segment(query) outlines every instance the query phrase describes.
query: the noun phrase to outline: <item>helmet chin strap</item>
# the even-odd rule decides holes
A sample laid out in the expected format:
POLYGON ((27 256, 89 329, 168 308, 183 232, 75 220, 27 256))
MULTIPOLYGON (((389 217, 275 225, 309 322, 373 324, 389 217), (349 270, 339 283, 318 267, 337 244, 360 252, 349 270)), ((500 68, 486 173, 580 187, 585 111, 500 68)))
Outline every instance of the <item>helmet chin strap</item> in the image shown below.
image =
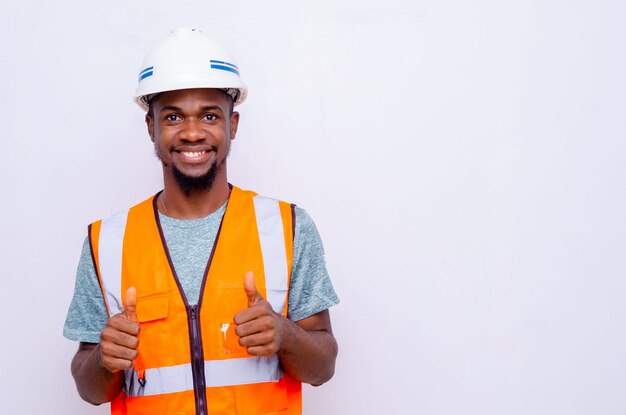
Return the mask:
POLYGON ((146 95, 142 97, 141 96, 141 100, 148 106, 150 105, 150 103, 157 94, 148 94, 150 95, 146 95))
POLYGON ((235 88, 224 88, 223 91, 232 98, 233 102, 236 102, 238 98, 240 92, 239 89, 235 88))

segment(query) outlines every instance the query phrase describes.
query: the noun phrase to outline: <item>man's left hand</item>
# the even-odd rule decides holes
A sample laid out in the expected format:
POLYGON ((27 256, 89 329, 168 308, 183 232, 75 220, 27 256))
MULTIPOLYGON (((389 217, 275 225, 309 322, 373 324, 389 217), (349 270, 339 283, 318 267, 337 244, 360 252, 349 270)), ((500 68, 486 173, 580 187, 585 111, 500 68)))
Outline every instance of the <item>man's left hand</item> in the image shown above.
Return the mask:
POLYGON ((283 343, 293 330, 292 325, 284 316, 273 311, 270 303, 265 300, 261 294, 257 291, 253 272, 249 270, 244 277, 244 288, 248 301, 248 308, 237 313, 234 318, 234 321, 237 326, 235 331, 239 338, 239 343, 242 347, 246 347, 249 354, 257 356, 261 356, 268 357, 279 352, 283 343))

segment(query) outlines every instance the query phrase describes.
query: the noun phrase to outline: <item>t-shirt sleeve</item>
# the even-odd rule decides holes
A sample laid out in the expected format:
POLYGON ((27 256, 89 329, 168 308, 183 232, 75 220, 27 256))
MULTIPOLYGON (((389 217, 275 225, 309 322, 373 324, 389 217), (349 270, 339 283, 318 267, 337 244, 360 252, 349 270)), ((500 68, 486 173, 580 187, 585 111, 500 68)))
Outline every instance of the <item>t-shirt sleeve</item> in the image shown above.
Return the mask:
POLYGON ((100 334, 108 319, 108 314, 104 302, 91 254, 88 237, 83 244, 81 255, 77 270, 74 294, 67 315, 63 331, 63 336, 69 339, 82 342, 95 343, 100 343, 100 334))
POLYGON ((289 295, 288 318, 293 321, 301 320, 338 304, 339 300, 332 285, 326 266, 322 242, 318 231, 312 219, 304 209, 296 207, 295 212, 296 223, 294 241, 294 257, 293 261, 289 295))

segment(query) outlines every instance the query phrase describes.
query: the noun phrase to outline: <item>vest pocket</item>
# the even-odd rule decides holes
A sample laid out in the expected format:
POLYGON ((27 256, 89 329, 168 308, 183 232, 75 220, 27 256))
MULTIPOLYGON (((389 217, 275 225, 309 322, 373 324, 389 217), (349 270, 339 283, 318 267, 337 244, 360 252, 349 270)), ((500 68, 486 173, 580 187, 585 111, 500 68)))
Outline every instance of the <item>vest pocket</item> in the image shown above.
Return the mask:
POLYGON ((226 287, 221 289, 219 295, 217 311, 214 316, 214 323, 211 328, 211 335, 217 346, 216 352, 218 358, 222 359, 246 357, 250 357, 245 347, 239 346, 239 336, 235 333, 236 325, 234 322, 234 316, 239 312, 247 308, 246 296, 242 285, 241 287, 226 287))
POLYGON ((169 296, 158 296, 160 297, 142 298, 137 299, 137 305, 136 312, 138 321, 141 323, 162 319, 167 317, 169 312, 169 296))
POLYGON ((239 336, 235 333, 236 325, 232 319, 224 319, 217 319, 216 323, 214 326, 215 334, 217 334, 218 339, 217 343, 218 347, 217 349, 219 358, 230 358, 247 357, 251 356, 247 352, 246 348, 241 346, 239 343, 239 336))

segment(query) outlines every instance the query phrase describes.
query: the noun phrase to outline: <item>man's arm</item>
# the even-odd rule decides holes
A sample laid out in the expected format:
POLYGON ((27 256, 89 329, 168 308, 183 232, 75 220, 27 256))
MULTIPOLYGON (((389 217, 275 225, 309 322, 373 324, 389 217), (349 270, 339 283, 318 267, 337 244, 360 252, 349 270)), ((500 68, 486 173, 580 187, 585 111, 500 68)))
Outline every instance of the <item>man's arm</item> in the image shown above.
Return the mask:
POLYGON ((332 333, 329 310, 325 310, 312 316, 294 323, 289 320, 284 319, 291 332, 286 338, 278 352, 279 357, 286 371, 297 380, 316 386, 320 385, 331 379, 334 374, 336 357, 338 352, 337 343, 332 333))
POLYGON ((334 373, 335 362, 338 350, 332 331, 328 309, 297 322, 293 322, 273 311, 271 306, 256 290, 253 273, 248 272, 244 278, 244 289, 248 298, 249 307, 236 315, 234 320, 237 325, 236 332, 240 338, 239 343, 252 355, 268 357, 277 353, 284 368, 294 379, 317 386, 322 384, 331 379, 334 373))
POLYGON ((78 392, 82 399, 92 404, 97 405, 112 401, 119 393, 122 388, 124 381, 124 376, 123 372, 118 372, 114 373, 103 367, 101 363, 100 350, 100 344, 86 343, 81 342, 79 348, 72 361, 71 366, 71 371, 75 381, 78 392))
POLYGON ((72 361, 71 369, 79 394, 83 400, 96 405, 112 401, 119 393, 124 384, 124 374, 123 370, 130 369, 137 354, 139 327, 135 314, 136 304, 136 289, 132 287, 127 290, 125 302, 126 308, 122 313, 114 315, 108 320, 100 336, 101 342, 97 344, 81 342, 78 350, 72 361))

